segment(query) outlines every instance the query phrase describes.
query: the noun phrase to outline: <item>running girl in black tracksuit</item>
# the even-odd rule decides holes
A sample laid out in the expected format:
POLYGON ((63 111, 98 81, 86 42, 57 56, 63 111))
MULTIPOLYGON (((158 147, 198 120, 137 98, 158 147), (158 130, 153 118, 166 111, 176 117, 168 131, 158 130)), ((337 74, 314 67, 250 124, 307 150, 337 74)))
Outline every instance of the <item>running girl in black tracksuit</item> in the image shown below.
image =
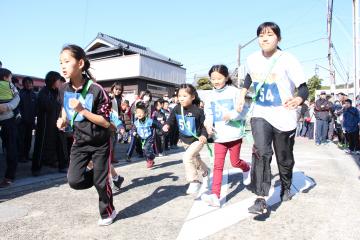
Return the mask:
POLYGON ((90 63, 87 59, 83 49, 75 45, 67 45, 62 50, 60 56, 61 69, 65 78, 69 78, 70 82, 64 84, 61 93, 63 105, 62 117, 58 119, 57 124, 58 128, 63 129, 68 122, 74 131, 74 142, 71 149, 68 177, 69 186, 75 189, 86 189, 95 186, 99 196, 99 208, 101 217, 97 223, 101 226, 112 224, 117 214, 113 205, 113 200, 109 176, 110 166, 109 155, 110 133, 109 129, 110 124, 109 119, 111 104, 109 97, 102 87, 91 80, 92 76, 88 71, 90 63), (93 170, 87 171, 87 166, 91 159, 94 164, 93 170), (81 74, 85 71, 85 75, 81 74))

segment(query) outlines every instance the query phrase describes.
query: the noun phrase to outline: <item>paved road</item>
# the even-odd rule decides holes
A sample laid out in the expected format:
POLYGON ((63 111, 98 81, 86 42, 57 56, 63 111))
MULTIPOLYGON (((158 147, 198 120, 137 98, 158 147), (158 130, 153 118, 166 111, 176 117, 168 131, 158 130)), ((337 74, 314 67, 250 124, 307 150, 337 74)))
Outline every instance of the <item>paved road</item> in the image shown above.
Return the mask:
MULTIPOLYGON (((222 193, 226 200, 222 208, 218 209, 207 206, 193 196, 185 196, 186 186, 183 167, 181 160, 182 152, 174 153, 162 158, 157 158, 155 167, 151 170, 146 169, 145 162, 139 160, 130 164, 122 163, 115 169, 126 178, 122 190, 114 195, 114 205, 119 213, 115 223, 107 227, 97 227, 98 212, 96 192, 94 188, 82 191, 76 191, 69 188, 62 174, 45 175, 40 178, 28 178, 19 180, 16 186, 6 190, 0 190, 0 197, 4 202, 0 203, 0 239, 170 239, 360 239, 360 214, 359 205, 360 193, 359 160, 354 156, 346 155, 333 144, 317 147, 309 140, 298 138, 295 145, 296 169, 296 178, 293 189, 294 193, 298 191, 292 201, 282 204, 278 204, 278 187, 273 188, 274 193, 268 201, 274 203, 270 215, 255 218, 247 213, 246 209, 254 197, 242 184, 242 173, 231 168, 228 160, 224 176, 222 193)), ((245 143, 241 151, 243 159, 250 161, 250 144, 245 143)), ((274 184, 277 185, 278 176, 275 161, 273 161, 274 184)), ((205 148, 201 155, 210 162, 205 148)))

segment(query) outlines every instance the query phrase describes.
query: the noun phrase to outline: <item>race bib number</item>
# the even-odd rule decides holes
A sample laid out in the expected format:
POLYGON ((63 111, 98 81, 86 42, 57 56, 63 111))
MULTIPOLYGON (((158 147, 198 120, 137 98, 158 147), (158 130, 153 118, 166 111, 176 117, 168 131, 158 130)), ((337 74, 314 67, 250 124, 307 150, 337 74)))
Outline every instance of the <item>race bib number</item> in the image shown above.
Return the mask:
POLYGON ((223 120, 223 115, 234 110, 234 103, 233 99, 221 99, 223 100, 213 101, 211 103, 211 107, 213 115, 213 118, 214 122, 224 121, 223 120))
POLYGON ((180 133, 185 136, 193 136, 194 133, 196 136, 196 130, 195 117, 190 117, 184 116, 184 120, 182 116, 183 115, 176 115, 177 120, 180 133))
POLYGON ((137 130, 138 135, 143 139, 144 139, 148 138, 151 134, 151 128, 147 127, 139 127, 137 130))
MULTIPOLYGON (((87 110, 91 112, 92 111, 93 103, 93 94, 88 93, 84 100, 81 96, 80 98, 81 93, 65 92, 64 95, 64 109, 65 109, 68 120, 70 120, 74 117, 73 116, 75 113, 74 109, 70 107, 70 99, 71 99, 75 98, 79 100, 83 107, 87 109, 87 110)), ((75 119, 75 121, 79 121, 77 122, 84 120, 84 117, 80 114, 78 114, 75 119)))
MULTIPOLYGON (((256 104, 263 106, 280 106, 283 104, 282 103, 277 85, 274 83, 269 84, 265 83, 259 91, 256 100, 256 104)), ((254 83, 255 89, 256 89, 259 83, 254 83)))

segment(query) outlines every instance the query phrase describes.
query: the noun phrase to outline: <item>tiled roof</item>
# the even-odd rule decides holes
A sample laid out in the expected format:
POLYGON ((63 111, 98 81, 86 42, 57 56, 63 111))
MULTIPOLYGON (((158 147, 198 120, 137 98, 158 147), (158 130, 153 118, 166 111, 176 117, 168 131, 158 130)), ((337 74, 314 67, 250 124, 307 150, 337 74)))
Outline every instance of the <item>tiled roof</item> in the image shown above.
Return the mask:
POLYGON ((183 64, 177 61, 173 60, 172 59, 157 53, 146 47, 127 41, 102 33, 98 33, 98 34, 94 41, 92 41, 93 43, 96 39, 100 39, 116 47, 111 48, 107 48, 99 49, 94 50, 94 52, 98 52, 107 51, 111 49, 123 49, 130 52, 137 54, 139 54, 163 61, 180 66, 184 65, 183 64))

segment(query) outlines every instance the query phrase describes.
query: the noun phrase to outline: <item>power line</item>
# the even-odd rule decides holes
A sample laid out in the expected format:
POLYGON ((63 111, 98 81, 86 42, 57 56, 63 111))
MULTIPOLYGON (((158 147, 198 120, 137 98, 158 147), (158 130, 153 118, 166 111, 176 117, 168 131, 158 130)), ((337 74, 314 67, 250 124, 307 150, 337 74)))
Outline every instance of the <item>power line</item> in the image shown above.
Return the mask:
POLYGON ((286 50, 294 48, 305 45, 310 44, 321 40, 328 39, 324 37, 323 37, 321 38, 320 38, 309 41, 301 43, 285 48, 283 49, 286 50))
POLYGON ((327 57, 318 57, 320 58, 316 58, 304 60, 300 61, 300 63, 312 62, 315 61, 320 60, 327 59, 327 57))

